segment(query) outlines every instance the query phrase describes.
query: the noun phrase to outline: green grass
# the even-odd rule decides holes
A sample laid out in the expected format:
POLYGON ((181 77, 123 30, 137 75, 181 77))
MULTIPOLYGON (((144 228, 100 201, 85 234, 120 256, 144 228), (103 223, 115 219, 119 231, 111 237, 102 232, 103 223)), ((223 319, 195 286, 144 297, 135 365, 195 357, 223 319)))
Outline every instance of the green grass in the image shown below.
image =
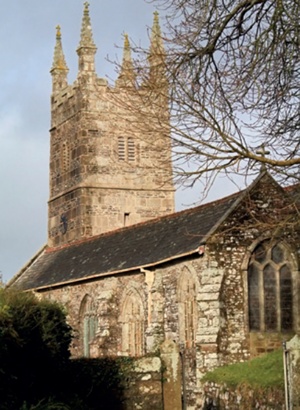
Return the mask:
POLYGON ((211 372, 207 373, 203 379, 203 381, 208 381, 218 383, 218 384, 225 383, 229 386, 237 386, 243 384, 254 388, 258 387, 263 388, 272 387, 284 389, 283 355, 282 350, 278 350, 271 353, 266 354, 243 363, 238 363, 218 368, 211 372))

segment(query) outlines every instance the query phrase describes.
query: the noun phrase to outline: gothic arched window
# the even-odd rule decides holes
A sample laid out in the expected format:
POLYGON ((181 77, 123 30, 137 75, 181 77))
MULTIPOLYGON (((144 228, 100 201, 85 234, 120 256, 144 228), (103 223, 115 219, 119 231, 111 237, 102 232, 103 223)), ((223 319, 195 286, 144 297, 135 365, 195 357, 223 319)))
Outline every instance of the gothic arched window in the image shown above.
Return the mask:
POLYGON ((196 281, 191 273, 186 268, 181 274, 178 281, 178 288, 179 330, 179 338, 181 343, 183 343, 186 348, 191 348, 195 346, 196 339, 197 323, 197 298, 196 281))
POLYGON ((248 294, 249 326, 250 330, 257 331, 264 331, 285 332, 292 331, 294 326, 293 319, 293 288, 292 269, 290 255, 284 245, 280 243, 263 242, 256 247, 253 252, 250 259, 248 269, 248 294))
POLYGON ((92 298, 87 294, 83 299, 81 304, 80 311, 80 319, 82 335, 83 357, 90 357, 90 345, 94 338, 97 330, 97 319, 95 306, 92 298))
POLYGON ((122 304, 120 320, 122 328, 122 352, 124 355, 135 356, 141 356, 144 352, 144 311, 142 301, 137 291, 131 289, 126 295, 122 304))

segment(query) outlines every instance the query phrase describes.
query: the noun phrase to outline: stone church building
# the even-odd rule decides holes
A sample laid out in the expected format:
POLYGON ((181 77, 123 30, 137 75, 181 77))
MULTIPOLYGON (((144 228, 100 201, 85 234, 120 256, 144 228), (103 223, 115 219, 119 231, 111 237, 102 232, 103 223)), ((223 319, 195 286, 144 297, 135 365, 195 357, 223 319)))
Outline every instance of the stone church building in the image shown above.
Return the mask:
POLYGON ((185 388, 190 409, 196 409, 196 398, 201 386, 201 378, 207 371, 224 364, 246 360, 255 355, 275 349, 299 331, 299 208, 297 204, 297 187, 283 188, 263 169, 252 184, 244 190, 216 201, 179 212, 174 212, 174 189, 172 175, 170 130, 165 124, 168 117, 168 102, 165 97, 167 84, 162 63, 163 49, 157 13, 154 17, 148 60, 149 65, 148 78, 141 84, 136 83, 128 39, 125 35, 122 66, 114 87, 109 86, 105 79, 97 77, 94 62, 96 47, 93 40, 88 5, 85 4, 80 41, 77 51, 79 62, 78 77, 72 85, 67 82, 68 70, 62 48, 60 28, 57 32, 53 65, 51 69, 53 88, 51 99, 50 188, 48 230, 48 242, 12 280, 9 286, 22 290, 33 290, 43 297, 61 302, 67 309, 70 323, 75 331, 71 354, 76 357, 127 356, 142 356, 157 352, 166 339, 175 342, 184 359, 185 388), (150 97, 156 104, 146 104, 150 97))

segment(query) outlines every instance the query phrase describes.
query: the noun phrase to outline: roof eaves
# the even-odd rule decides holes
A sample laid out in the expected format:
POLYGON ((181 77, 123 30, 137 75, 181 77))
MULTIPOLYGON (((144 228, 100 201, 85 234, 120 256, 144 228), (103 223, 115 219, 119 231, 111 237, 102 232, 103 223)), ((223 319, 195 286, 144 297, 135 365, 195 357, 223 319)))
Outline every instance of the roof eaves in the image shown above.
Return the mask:
POLYGON ((67 285, 74 284, 91 280, 96 279, 102 277, 110 276, 138 270, 150 268, 159 265, 178 259, 196 254, 202 255, 199 248, 205 242, 201 240, 201 242, 197 248, 191 251, 183 253, 184 254, 175 255, 171 257, 156 261, 152 263, 134 266, 130 268, 123 269, 121 270, 109 271, 88 276, 70 280, 55 283, 42 286, 39 286, 34 288, 30 288, 31 291, 41 291, 67 285))
POLYGON ((13 285, 22 275, 36 260, 40 257, 47 247, 47 244, 46 244, 42 246, 36 253, 13 277, 6 285, 5 287, 7 288, 13 285))

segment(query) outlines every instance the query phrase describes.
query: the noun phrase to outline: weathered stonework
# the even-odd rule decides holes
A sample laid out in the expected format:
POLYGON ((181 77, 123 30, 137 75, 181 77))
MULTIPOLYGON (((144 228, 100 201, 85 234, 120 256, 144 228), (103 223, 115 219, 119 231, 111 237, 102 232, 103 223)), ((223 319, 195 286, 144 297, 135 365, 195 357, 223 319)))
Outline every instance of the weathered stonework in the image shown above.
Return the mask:
POLYGON ((280 333, 269 333, 249 332, 247 317, 247 291, 244 273, 242 268, 249 244, 254 241, 254 237, 244 239, 243 233, 238 237, 224 235, 220 240, 220 232, 207 243, 203 254, 196 257, 179 260, 161 265, 157 268, 145 269, 127 274, 102 278, 95 281, 80 284, 45 292, 44 296, 62 302, 70 313, 70 323, 77 331, 78 337, 73 341, 72 354, 77 357, 82 355, 83 326, 79 319, 80 303, 86 294, 91 295, 96 302, 96 314, 98 318, 98 328, 91 345, 98 347, 91 350, 91 355, 99 356, 112 355, 123 355, 122 346, 122 326, 120 319, 123 299, 128 289, 135 289, 143 302, 144 319, 142 341, 144 354, 152 354, 160 351, 163 340, 172 340, 179 348, 181 359, 183 393, 185 402, 189 409, 200 409, 203 404, 203 391, 201 379, 206 372, 222 365, 245 360, 252 356, 278 348, 282 341, 289 335, 280 333), (180 312, 179 289, 182 283, 181 278, 184 272, 188 272, 195 282, 197 291, 196 298, 197 320, 194 343, 188 346, 182 338, 180 328, 180 315, 187 314, 180 312), (264 339, 264 347, 260 344, 264 339))
POLYGON ((181 398, 182 372, 180 359, 179 354, 179 350, 177 346, 174 342, 170 340, 166 340, 161 347, 161 354, 162 362, 164 367, 163 376, 163 406, 164 410, 181 410, 182 406, 181 398))
MULTIPOLYGON (((66 77, 67 70, 61 47, 60 31, 57 35, 57 43, 52 70, 53 88, 51 100, 50 183, 49 216, 49 246, 57 246, 137 223, 174 212, 174 190, 172 174, 170 131, 168 125, 168 106, 166 102, 155 103, 155 113, 153 109, 154 105, 149 103, 149 99, 157 100, 157 95, 149 84, 139 88, 135 85, 128 41, 127 37, 124 46, 124 59, 119 78, 114 87, 109 86, 106 80, 96 76, 94 58, 96 51, 92 36, 87 6, 86 6, 82 29, 80 45, 77 51, 79 56, 79 72, 74 84, 68 85, 66 77)), ((161 75, 162 85, 164 80, 161 75)))
POLYGON ((251 410, 255 409, 260 410, 285 410, 284 401, 284 391, 277 389, 272 389, 256 391, 251 390, 249 387, 243 386, 234 389, 224 385, 220 385, 213 383, 205 383, 203 387, 205 399, 203 410, 223 410, 227 409, 234 410, 251 410))
MULTIPOLYGON (((168 104, 148 83, 139 88, 135 87, 128 40, 125 38, 123 66, 114 88, 109 87, 106 81, 96 76, 94 64, 95 48, 86 3, 80 44, 78 49, 79 63, 78 77, 73 85, 67 84, 67 72, 58 31, 52 74, 53 81, 50 168, 49 233, 48 245, 14 278, 11 285, 21 290, 34 290, 42 297, 57 301, 67 309, 69 323, 75 331, 70 353, 75 357, 129 356, 142 358, 128 409, 161 409, 164 390, 180 409, 179 395, 185 410, 202 409, 206 402, 202 379, 206 372, 223 365, 246 360, 261 353, 273 350, 300 331, 299 229, 297 190, 284 191, 267 172, 262 172, 248 189, 218 201, 168 216, 163 216, 173 212, 174 193, 171 164, 170 131, 165 125, 168 121, 168 104), (165 374, 169 381, 175 382, 168 391, 160 372, 146 367, 157 366, 167 344, 177 352, 176 372, 165 374), (151 97, 155 98, 155 108, 149 120, 149 106, 144 102, 151 97), (261 268, 251 268, 253 259, 261 268), (176 394, 171 395, 176 384, 176 394)), ((150 52, 149 80, 163 88, 167 85, 162 71, 157 72, 155 49, 163 56, 157 14, 154 21, 150 52)), ((232 401, 226 399, 224 406, 239 405, 240 396, 235 396, 232 401)), ((232 394, 225 391, 224 398, 232 394)))
POLYGON ((295 335, 292 339, 284 343, 284 352, 285 358, 284 365, 285 363, 286 391, 286 400, 291 409, 296 410, 300 410, 300 340, 299 335, 295 335))
MULTIPOLYGON (((267 174, 257 182, 257 186, 244 197, 200 248, 196 252, 147 266, 112 273, 108 272, 94 278, 77 280, 68 284, 54 284, 37 290, 42 297, 53 299, 63 304, 67 308, 69 321, 75 333, 71 350, 73 357, 130 356, 144 356, 162 353, 162 346, 169 340, 178 348, 180 360, 181 395, 184 405, 190 410, 203 408, 205 396, 201 379, 206 372, 223 365, 246 360, 261 353, 280 347, 283 340, 289 340, 291 333, 299 332, 299 283, 297 247, 299 240, 297 223, 280 225, 282 220, 286 221, 286 214, 280 215, 278 208, 273 210, 273 205, 287 209, 286 197, 267 174), (262 242, 267 244, 271 242, 287 244, 285 257, 293 271, 293 304, 290 313, 294 318, 293 328, 288 331, 269 331, 251 329, 249 323, 249 309, 251 305, 249 298, 249 262, 257 246, 262 242), (268 200, 270 191, 274 202, 269 202, 269 211, 256 205, 268 200)), ((86 258, 81 262, 84 269, 86 258)), ((117 249, 121 251, 120 244, 117 249)))
MULTIPOLYGON (((245 360, 258 354, 270 351, 281 346, 282 340, 290 338, 290 333, 250 331, 248 320, 248 299, 247 268, 252 251, 260 241, 272 236, 270 229, 261 232, 258 225, 253 227, 255 220, 244 216, 250 203, 254 210, 257 195, 254 191, 250 198, 246 198, 211 237, 198 255, 179 259, 148 268, 143 268, 127 273, 101 277, 96 280, 55 288, 43 292, 44 296, 61 302, 68 310, 70 323, 77 333, 72 346, 72 356, 79 357, 83 355, 84 325, 80 316, 80 306, 87 294, 94 300, 95 315, 97 319, 97 328, 93 337, 89 342, 91 356, 97 357, 108 355, 135 355, 137 347, 132 345, 141 343, 139 352, 146 354, 159 353, 165 340, 171 340, 178 346, 181 359, 182 400, 189 409, 200 409, 204 404, 204 395, 201 380, 206 372, 219 366, 245 360), (136 303, 140 306, 136 312, 143 312, 142 324, 133 316, 126 316, 125 311, 129 305, 124 302, 129 295, 130 303, 136 303), (130 332, 135 332, 134 338, 130 332)), ((296 256, 297 230, 288 231, 288 227, 283 227, 283 237, 288 241, 292 253, 296 256)), ((273 197, 279 203, 278 188, 266 184, 269 193, 271 189, 273 197)), ((268 227, 271 227, 272 209, 268 213, 268 227)), ((255 211, 255 218, 261 218, 260 211, 258 206, 255 211)), ((278 212, 274 217, 278 226, 278 212)), ((260 188, 258 186, 259 200, 261 200, 260 188)), ((295 304, 295 313, 300 308, 295 304)), ((296 320, 294 332, 299 324, 296 320)), ((282 201, 281 207, 286 206, 282 201)))
POLYGON ((163 395, 162 388, 163 385, 162 380, 162 364, 159 357, 148 357, 135 360, 133 364, 132 369, 128 375, 128 385, 125 391, 125 397, 124 410, 164 410, 162 399, 163 395))

